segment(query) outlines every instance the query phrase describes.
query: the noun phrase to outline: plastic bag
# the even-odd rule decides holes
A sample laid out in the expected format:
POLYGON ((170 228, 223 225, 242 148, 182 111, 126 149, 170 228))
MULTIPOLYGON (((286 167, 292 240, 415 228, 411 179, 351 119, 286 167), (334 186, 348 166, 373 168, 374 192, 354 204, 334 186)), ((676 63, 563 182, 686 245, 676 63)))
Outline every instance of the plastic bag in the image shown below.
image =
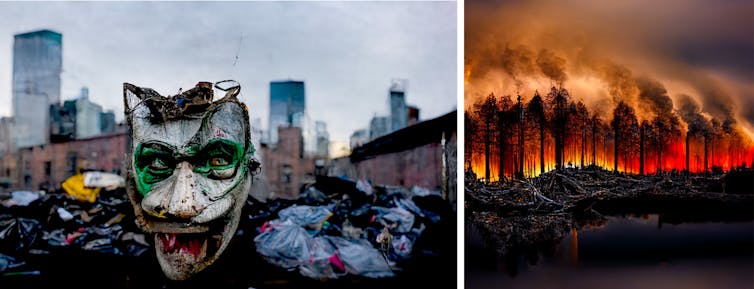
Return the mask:
POLYGON ((40 194, 36 192, 26 191, 13 191, 10 199, 3 201, 3 205, 7 207, 14 206, 27 206, 31 203, 39 198, 40 194))
POLYGON ((83 174, 84 182, 84 187, 93 187, 104 188, 108 190, 113 190, 119 187, 125 187, 125 182, 124 178, 118 175, 110 173, 95 171, 90 171, 83 174))
POLYGON ((393 252, 401 259, 407 259, 410 257, 413 245, 413 241, 405 235, 401 235, 393 238, 392 245, 393 252))
POLYGON ((321 226, 332 214, 331 210, 324 206, 309 206, 303 205, 301 206, 295 205, 284 209, 279 212, 278 215, 281 219, 290 221, 294 224, 318 230, 321 229, 321 226))
POLYGON ((9 215, 0 216, 0 248, 4 248, 16 251, 24 251, 32 246, 39 234, 41 225, 37 220, 24 218, 14 218, 9 215))
POLYGON ((325 238, 333 244, 337 250, 337 254, 344 265, 348 273, 373 278, 392 277, 394 274, 385 257, 366 240, 362 239, 357 241, 350 241, 340 237, 326 236, 322 238, 325 238))
POLYGON ((373 194, 373 190, 370 181, 363 179, 361 179, 356 182, 356 187, 359 191, 364 192, 367 196, 371 196, 373 194))
POLYGON ((302 192, 299 196, 299 200, 301 200, 307 204, 325 204, 331 201, 324 193, 313 186, 309 186, 307 189, 302 192))
POLYGON ((396 197, 398 196, 394 197, 394 202, 397 207, 402 208, 411 212, 421 217, 425 217, 424 216, 421 209, 410 199, 398 197, 396 197))
POLYGON ((91 203, 95 202, 98 195, 100 191, 100 188, 89 188, 85 187, 84 182, 84 176, 81 174, 77 174, 72 176, 62 183, 62 187, 67 194, 79 200, 91 203))
POLYGON ((415 220, 415 216, 410 212, 404 209, 399 208, 371 207, 378 212, 377 220, 384 225, 391 227, 391 224, 395 224, 395 227, 390 231, 401 233, 405 233, 410 232, 415 220))
POLYGON ((442 196, 441 192, 437 191, 430 191, 429 189, 417 186, 412 186, 411 191, 413 196, 420 196, 424 197, 432 195, 441 196, 442 196))
POLYGON ((299 267, 299 272, 304 276, 316 279, 320 279, 327 278, 334 279, 339 277, 336 270, 341 274, 345 274, 345 268, 342 262, 336 253, 335 247, 326 239, 318 237, 309 241, 310 256, 308 256, 308 260, 299 267))
POLYGON ((312 237, 301 227, 287 222, 282 224, 275 226, 254 238, 257 252, 263 256, 268 262, 287 269, 291 269, 306 263, 310 255, 310 244, 312 237))

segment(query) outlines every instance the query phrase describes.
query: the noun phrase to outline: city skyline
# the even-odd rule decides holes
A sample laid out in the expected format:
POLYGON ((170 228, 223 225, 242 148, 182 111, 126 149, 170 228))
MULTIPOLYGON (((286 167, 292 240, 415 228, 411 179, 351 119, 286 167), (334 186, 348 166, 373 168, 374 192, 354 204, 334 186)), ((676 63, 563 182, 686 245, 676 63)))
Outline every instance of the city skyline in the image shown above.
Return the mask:
POLYGON ((118 122, 122 120, 121 84, 126 81, 153 88, 162 94, 176 94, 179 88, 187 89, 198 81, 216 81, 233 78, 242 84, 241 98, 249 107, 252 119, 260 117, 262 129, 268 130, 269 98, 269 82, 290 79, 303 80, 307 86, 307 118, 326 121, 332 141, 346 145, 351 132, 367 126, 372 116, 388 112, 388 92, 391 80, 397 78, 408 79, 407 99, 422 110, 423 120, 432 118, 456 109, 456 2, 407 3, 154 3, 4 3, 0 15, 0 56, 8 61, 0 61, 0 104, 0 116, 10 116, 11 68, 8 64, 12 58, 11 43, 14 35, 48 28, 63 34, 63 67, 61 101, 74 98, 83 85, 89 87, 92 101, 116 112, 118 122))

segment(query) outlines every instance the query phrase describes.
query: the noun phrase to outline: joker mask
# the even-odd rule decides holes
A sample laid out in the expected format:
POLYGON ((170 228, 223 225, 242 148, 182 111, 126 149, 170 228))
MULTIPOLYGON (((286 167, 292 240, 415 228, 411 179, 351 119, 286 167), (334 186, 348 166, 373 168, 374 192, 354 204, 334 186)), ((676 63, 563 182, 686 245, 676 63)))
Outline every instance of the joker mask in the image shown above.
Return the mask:
POLYGON ((184 280, 212 264, 227 247, 237 228, 240 219, 241 209, 247 198, 252 179, 252 173, 257 164, 253 159, 254 149, 251 144, 247 107, 237 99, 241 87, 232 81, 217 82, 216 88, 227 92, 223 98, 213 102, 213 83, 201 82, 194 88, 174 96, 163 97, 153 90, 124 83, 125 114, 131 133, 131 153, 126 164, 129 197, 134 207, 137 225, 143 230, 154 235, 157 259, 166 276, 174 280, 184 280))

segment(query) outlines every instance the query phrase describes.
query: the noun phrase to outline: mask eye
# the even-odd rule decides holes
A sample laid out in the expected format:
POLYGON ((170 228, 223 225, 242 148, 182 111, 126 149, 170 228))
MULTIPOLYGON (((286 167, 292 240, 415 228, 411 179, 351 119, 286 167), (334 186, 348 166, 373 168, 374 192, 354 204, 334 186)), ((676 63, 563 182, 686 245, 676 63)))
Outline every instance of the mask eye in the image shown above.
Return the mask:
POLYGON ((138 173, 138 177, 137 181, 140 187, 139 190, 144 196, 148 193, 151 185, 161 181, 171 176, 173 172, 176 162, 172 155, 172 149, 164 145, 157 143, 145 143, 136 150, 134 157, 134 166, 138 173))
POLYGON ((219 166, 226 166, 230 164, 229 160, 223 157, 212 157, 209 161, 209 165, 212 166, 216 167, 219 166))
POLYGON ((233 177, 236 169, 233 167, 225 169, 215 169, 211 170, 210 175, 212 178, 219 179, 227 179, 233 177))
POLYGON ((195 160, 196 164, 194 169, 195 171, 206 175, 212 179, 228 179, 234 177, 238 168, 238 164, 243 147, 240 145, 230 141, 221 139, 211 141, 198 155, 195 160))
POLYGON ((154 158, 152 162, 150 163, 149 168, 153 170, 160 171, 165 170, 169 168, 166 162, 162 159, 157 157, 158 158, 154 158))

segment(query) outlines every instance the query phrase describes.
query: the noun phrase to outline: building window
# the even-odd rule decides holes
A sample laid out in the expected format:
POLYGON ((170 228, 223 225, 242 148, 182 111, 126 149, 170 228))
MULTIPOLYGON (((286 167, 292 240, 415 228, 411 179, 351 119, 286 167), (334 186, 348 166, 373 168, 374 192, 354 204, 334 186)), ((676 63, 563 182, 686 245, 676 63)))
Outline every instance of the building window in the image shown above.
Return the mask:
POLYGON ((76 174, 77 157, 77 153, 75 152, 69 152, 66 157, 67 176, 72 176, 72 175, 76 174))
POLYGON ((282 173, 281 180, 282 178, 283 183, 290 184, 291 182, 292 167, 288 164, 283 164, 282 173))
POLYGON ((51 176, 51 163, 52 162, 48 161, 44 163, 44 168, 45 174, 47 177, 51 176))

